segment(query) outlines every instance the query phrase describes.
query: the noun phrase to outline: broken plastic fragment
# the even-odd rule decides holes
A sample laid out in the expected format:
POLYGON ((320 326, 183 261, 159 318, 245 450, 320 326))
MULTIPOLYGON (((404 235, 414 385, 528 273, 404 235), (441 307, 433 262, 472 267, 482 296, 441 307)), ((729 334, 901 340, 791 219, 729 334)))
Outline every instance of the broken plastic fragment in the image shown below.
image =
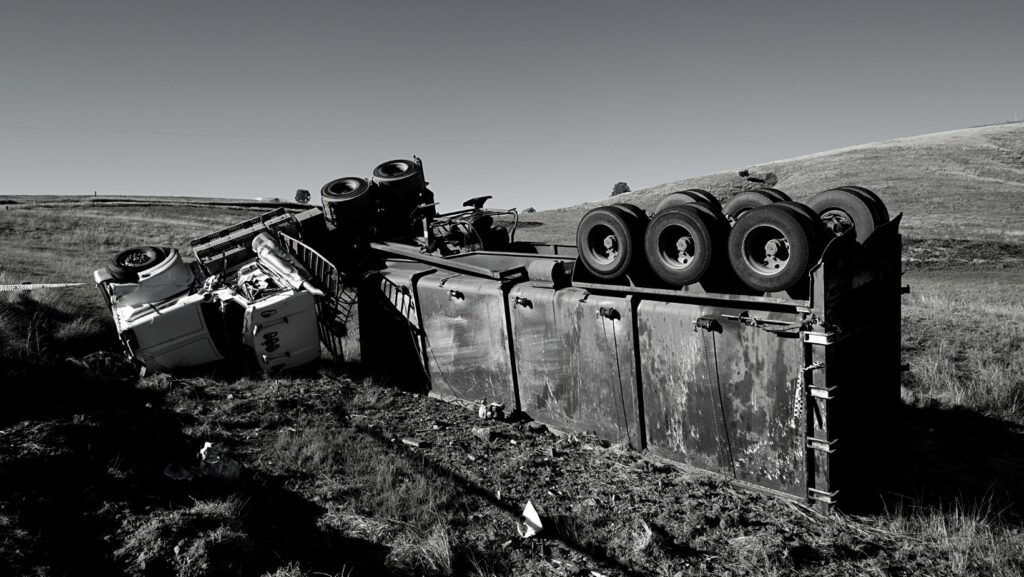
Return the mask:
POLYGON ((536 535, 542 531, 543 526, 538 512, 530 500, 528 501, 520 518, 517 522, 517 528, 521 537, 525 538, 529 538, 536 535))

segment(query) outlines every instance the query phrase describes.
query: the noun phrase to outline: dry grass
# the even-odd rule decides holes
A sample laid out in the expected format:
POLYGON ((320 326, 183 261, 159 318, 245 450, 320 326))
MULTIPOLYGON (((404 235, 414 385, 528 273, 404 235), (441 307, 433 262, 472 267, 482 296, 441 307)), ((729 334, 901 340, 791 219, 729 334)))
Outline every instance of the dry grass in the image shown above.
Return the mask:
POLYGON ((1000 519, 999 512, 993 509, 990 503, 972 507, 957 503, 948 511, 942 512, 931 509, 913 508, 909 510, 898 508, 890 513, 885 524, 886 528, 909 542, 917 541, 926 546, 930 553, 943 560, 953 574, 1008 577, 1021 575, 1024 570, 1024 534, 1019 527, 1009 526, 1000 519))
POLYGON ((985 276, 939 273, 919 273, 910 277, 913 291, 904 301, 904 341, 905 359, 913 369, 905 381, 904 400, 912 404, 923 405, 934 403, 948 407, 963 407, 1015 423, 1024 423, 1024 295, 1016 289, 1024 279, 1024 270, 995 271, 985 276), (990 283, 977 282, 983 279, 990 283))

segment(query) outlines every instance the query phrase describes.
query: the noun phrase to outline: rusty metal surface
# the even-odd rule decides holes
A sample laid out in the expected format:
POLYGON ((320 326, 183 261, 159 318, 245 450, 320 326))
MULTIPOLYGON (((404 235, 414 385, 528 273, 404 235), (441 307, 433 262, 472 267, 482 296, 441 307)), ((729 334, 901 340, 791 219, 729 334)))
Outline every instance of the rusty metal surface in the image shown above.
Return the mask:
POLYGON ((644 301, 638 307, 638 337, 648 446, 664 456, 777 491, 802 496, 806 490, 804 421, 794 415, 804 351, 799 333, 781 335, 733 319, 745 312, 753 318, 785 324, 801 321, 801 313, 713 307, 699 304, 644 301))
POLYGON ((427 367, 431 383, 431 392, 443 398, 503 403, 510 412, 517 407, 505 314, 505 291, 503 282, 444 271, 427 275, 419 281, 416 289, 423 329, 427 367))
MULTIPOLYGON (((816 502, 826 511, 869 487, 866 476, 884 446, 883 428, 867 424, 864 415, 882 418, 899 399, 900 243, 897 220, 880 228, 863 246, 841 238, 833 242, 812 274, 810 299, 803 301, 766 296, 731 295, 727 300, 712 294, 636 290, 632 287, 589 286, 557 289, 520 280, 474 277, 438 266, 431 273, 423 263, 394 263, 375 281, 378 298, 420 343, 417 352, 430 377, 432 393, 465 400, 502 402, 558 429, 592 432, 612 441, 626 441, 678 462, 726 475, 749 486, 816 502)), ((386 338, 396 338, 391 329, 383 329, 386 338)))
POLYGON ((520 284, 511 289, 508 297, 515 350, 521 407, 531 418, 559 429, 584 432, 589 430, 612 442, 625 442, 636 449, 643 446, 633 349, 633 329, 631 303, 627 298, 590 295, 587 291, 571 288, 556 290, 520 284))

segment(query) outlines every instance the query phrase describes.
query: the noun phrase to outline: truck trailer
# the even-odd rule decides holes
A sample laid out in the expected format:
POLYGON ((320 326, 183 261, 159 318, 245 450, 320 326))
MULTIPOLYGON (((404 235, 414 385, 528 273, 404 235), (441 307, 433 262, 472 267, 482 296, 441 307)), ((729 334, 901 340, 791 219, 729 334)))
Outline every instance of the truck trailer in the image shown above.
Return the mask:
POLYGON ((589 433, 653 453, 681 466, 714 472, 756 489, 814 503, 825 510, 869 496, 886 444, 879 423, 892 418, 900 400, 901 215, 890 218, 883 202, 869 190, 856 186, 831 188, 799 204, 777 189, 743 190, 725 201, 698 189, 669 194, 649 213, 625 202, 591 209, 578 223, 575 246, 516 241, 517 211, 484 208, 489 197, 470 198, 459 211, 439 213, 418 158, 381 163, 369 178, 347 177, 329 182, 321 189, 322 206, 293 214, 280 209, 190 242, 195 260, 186 264, 175 249, 139 247, 122 252, 94 274, 128 354, 141 368, 165 370, 227 358, 243 358, 268 371, 286 370, 318 359, 322 350, 394 375, 393 383, 473 407, 494 403, 560 431, 589 433))

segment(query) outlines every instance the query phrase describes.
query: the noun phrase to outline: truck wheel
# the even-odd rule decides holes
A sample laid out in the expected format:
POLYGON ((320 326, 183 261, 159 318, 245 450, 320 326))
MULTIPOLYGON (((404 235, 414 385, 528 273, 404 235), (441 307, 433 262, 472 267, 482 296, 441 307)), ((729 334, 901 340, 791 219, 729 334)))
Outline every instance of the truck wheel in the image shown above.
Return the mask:
POLYGON ((628 203, 618 203, 612 206, 618 207, 630 213, 645 227, 650 220, 650 218, 646 212, 635 205, 628 203))
POLYGON ((800 215, 808 233, 808 238, 811 244, 812 250, 812 262, 817 260, 820 251, 831 238, 831 236, 818 216, 811 208, 801 203, 793 201, 782 201, 774 205, 789 209, 790 211, 800 215))
POLYGON ((150 246, 140 246, 127 249, 115 255, 108 267, 111 276, 117 280, 124 282, 138 282, 140 273, 152 268, 164 260, 167 256, 167 252, 162 248, 150 246))
POLYGON ((705 204, 720 212, 722 209, 722 205, 715 196, 706 191, 698 189, 691 189, 682 191, 670 193, 662 198, 656 206, 653 212, 656 214, 670 207, 690 204, 695 202, 705 204))
POLYGON ((728 253, 730 264, 740 280, 752 289, 763 292, 774 292, 786 290, 801 281, 814 261, 812 253, 814 249, 808 233, 808 226, 804 217, 790 207, 767 205, 749 209, 742 219, 738 220, 729 234, 728 253))
POLYGON ((882 216, 877 209, 872 210, 874 204, 869 198, 853 190, 845 189, 831 189, 817 194, 807 201, 807 205, 818 214, 825 227, 835 236, 839 236, 853 229, 857 241, 861 243, 881 224, 880 220, 882 216))
POLYGON ((858 186, 843 186, 839 189, 854 191, 861 196, 867 198, 874 207, 876 215, 876 226, 882 224, 889 222, 890 218, 887 208, 879 196, 872 191, 866 188, 858 186))
POLYGON ((321 188, 321 199, 323 208, 328 221, 335 226, 364 222, 371 212, 373 195, 370 183, 365 179, 358 177, 343 177, 327 183, 321 188))
POLYGON ((769 193, 764 192, 760 190, 743 191, 733 197, 723 206, 723 212, 731 221, 736 221, 750 210, 754 208, 771 204, 780 200, 777 197, 769 193))
POLYGON ((322 198, 338 201, 349 201, 357 199, 369 193, 369 184, 365 179, 358 177, 343 177, 330 182, 324 185, 321 191, 322 198))
POLYGON ((653 273, 664 282, 676 288, 700 281, 712 268, 719 257, 718 252, 723 249, 720 224, 713 217, 696 206, 684 204, 660 211, 651 222, 645 234, 645 255, 653 273))
POLYGON ((791 201, 792 199, 789 195, 782 191, 778 189, 769 187, 763 187, 754 190, 762 192, 776 199, 777 202, 791 201))
POLYGON ((413 191, 420 192, 426 185, 421 164, 417 161, 402 159, 395 159, 377 165, 373 171, 373 179, 379 183, 387 187, 402 191, 413 191))
POLYGON ((583 265, 592 275, 601 280, 612 281, 622 278, 633 263, 636 247, 642 246, 642 235, 641 222, 631 213, 621 208, 610 206, 591 209, 581 220, 577 230, 577 243, 580 259, 583 265))

